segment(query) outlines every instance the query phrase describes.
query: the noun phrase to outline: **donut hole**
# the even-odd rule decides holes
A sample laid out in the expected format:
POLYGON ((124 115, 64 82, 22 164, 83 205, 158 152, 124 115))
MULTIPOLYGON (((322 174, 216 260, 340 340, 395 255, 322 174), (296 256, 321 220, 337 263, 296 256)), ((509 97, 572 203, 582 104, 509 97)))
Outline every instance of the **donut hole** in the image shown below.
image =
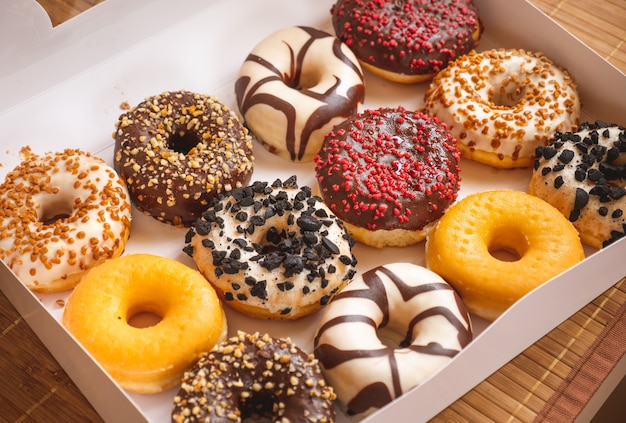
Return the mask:
POLYGON ((40 201, 41 207, 38 213, 38 220, 44 224, 49 225, 53 224, 57 221, 61 221, 70 217, 73 213, 73 209, 71 201, 61 196, 50 194, 49 197, 40 201))
POLYGON ((303 68, 301 74, 299 78, 295 78, 287 83, 289 87, 298 91, 305 91, 316 86, 320 83, 321 77, 320 72, 315 72, 308 68, 303 68))
POLYGON ((488 245, 488 250, 491 256, 500 261, 511 262, 519 261, 526 253, 529 247, 529 244, 527 238, 523 232, 516 228, 508 227, 499 227, 494 229, 488 245))
POLYGON ((175 152, 180 153, 186 155, 193 149, 202 141, 198 134, 193 131, 189 131, 183 128, 180 128, 172 132, 168 140, 167 147, 175 152))
POLYGON ((395 349, 403 348, 408 346, 405 337, 405 335, 400 333, 399 330, 387 327, 378 329, 376 334, 380 342, 385 346, 390 348, 395 349))
POLYGON ((514 75, 504 79, 501 83, 495 86, 490 95, 490 101, 496 106, 507 108, 511 108, 519 104, 525 95, 525 90, 523 86, 519 84, 514 75))
POLYGON ((275 408, 280 404, 274 393, 270 390, 263 389, 257 392, 251 392, 251 395, 244 399, 240 397, 239 406, 239 410, 241 413, 242 422, 246 423, 257 422, 255 423, 266 422, 271 422, 275 420, 275 408))
POLYGON ((151 327, 157 325, 161 321, 163 317, 159 311, 154 306, 146 305, 138 305, 129 309, 127 320, 127 324, 130 326, 141 329, 151 327))

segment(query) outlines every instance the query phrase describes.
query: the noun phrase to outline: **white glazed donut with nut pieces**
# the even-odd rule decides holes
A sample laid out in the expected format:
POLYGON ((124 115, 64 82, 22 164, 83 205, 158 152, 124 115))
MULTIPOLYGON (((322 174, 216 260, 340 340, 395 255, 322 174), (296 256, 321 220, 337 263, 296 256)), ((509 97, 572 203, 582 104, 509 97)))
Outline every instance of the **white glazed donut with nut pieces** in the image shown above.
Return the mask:
POLYGON ((0 190, 0 257, 24 284, 30 289, 37 292, 57 292, 73 288, 79 281, 84 272, 108 259, 119 256, 123 252, 130 232, 131 210, 129 195, 126 187, 115 171, 102 160, 79 150, 68 149, 39 156, 32 154, 8 174, 0 190))
POLYGON ((262 144, 271 152, 287 160, 298 162, 311 161, 321 146, 323 136, 337 124, 358 111, 364 100, 363 72, 356 58, 350 49, 333 35, 311 27, 289 27, 275 32, 259 43, 249 54, 242 65, 235 86, 238 107, 248 127, 262 144))
POLYGON ((314 339, 314 354, 319 361, 327 381, 334 389, 341 405, 348 415, 356 419, 363 418, 422 383, 446 365, 463 348, 473 339, 469 314, 456 292, 439 276, 426 268, 409 263, 394 263, 377 267, 362 274, 341 291, 325 309, 314 339), (390 346, 379 338, 380 333, 398 346, 390 346))
POLYGON ((473 51, 451 62, 448 67, 435 76, 425 96, 425 111, 447 123, 451 133, 457 139, 459 149, 464 157, 499 168, 511 168, 530 167, 533 163, 535 148, 547 144, 557 131, 570 131, 579 124, 581 104, 575 82, 566 69, 561 68, 542 53, 513 49, 494 49, 479 53, 473 51))

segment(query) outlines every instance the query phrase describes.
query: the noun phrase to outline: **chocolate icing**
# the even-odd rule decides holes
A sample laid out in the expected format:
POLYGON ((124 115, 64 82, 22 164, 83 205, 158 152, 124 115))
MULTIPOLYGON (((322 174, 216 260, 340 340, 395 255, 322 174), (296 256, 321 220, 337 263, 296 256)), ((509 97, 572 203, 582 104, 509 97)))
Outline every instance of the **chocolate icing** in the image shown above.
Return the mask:
POLYGON ((474 49, 478 45, 476 34, 480 35, 481 27, 476 7, 471 0, 448 0, 444 1, 418 0, 403 1, 389 0, 378 2, 362 2, 354 0, 339 0, 331 9, 333 27, 337 36, 351 48, 360 61, 391 72, 412 75, 433 74, 446 67, 449 61, 474 49))
POLYGON ((247 131, 232 112, 215 98, 186 91, 165 92, 147 99, 120 116, 115 134, 114 168, 122 177, 128 187, 131 198, 137 207, 159 220, 176 225, 188 226, 200 216, 212 198, 221 192, 226 192, 249 183, 253 169, 252 143, 247 131))
MULTIPOLYGON (((364 87, 363 83, 349 87, 346 96, 339 94, 337 89, 343 81, 335 74, 336 83, 324 92, 320 93, 303 86, 302 77, 304 73, 304 61, 310 47, 319 40, 327 38, 334 38, 331 34, 309 27, 297 27, 309 35, 310 39, 304 44, 301 50, 296 51, 287 39, 283 41, 287 46, 290 52, 291 62, 288 70, 282 70, 273 65, 268 59, 252 53, 247 56, 246 61, 255 62, 271 71, 273 76, 255 82, 247 75, 240 76, 235 83, 235 91, 240 112, 245 116, 252 107, 258 104, 266 104, 281 112, 287 120, 284 145, 292 161, 299 161, 303 158, 313 132, 320 129, 337 117, 346 118, 357 112, 357 107, 364 101, 364 87), (303 130, 300 134, 296 133, 296 123, 297 115, 302 112, 293 102, 266 92, 262 92, 264 85, 275 81, 280 81, 289 87, 298 90, 300 94, 319 100, 322 104, 306 118, 303 130)), ((333 43, 332 54, 362 79, 362 72, 358 64, 345 55, 341 48, 341 42, 336 38, 333 43)), ((259 136, 260 141, 271 151, 274 149, 259 136)))
POLYGON ((336 397, 332 388, 326 385, 317 360, 292 343, 289 339, 276 339, 265 335, 240 333, 236 337, 232 337, 201 357, 197 363, 183 377, 181 387, 174 400, 172 422, 178 423, 195 421, 226 422, 240 422, 251 416, 264 416, 276 421, 286 421, 294 423, 332 423, 335 416, 333 402, 336 397))
POLYGON ((365 111, 339 124, 327 135, 315 161, 316 176, 324 201, 339 218, 354 225, 372 230, 392 230, 397 229, 418 230, 441 217, 448 206, 455 201, 459 187, 459 152, 456 146, 456 141, 447 131, 447 126, 436 119, 419 112, 409 112, 400 107, 365 111))

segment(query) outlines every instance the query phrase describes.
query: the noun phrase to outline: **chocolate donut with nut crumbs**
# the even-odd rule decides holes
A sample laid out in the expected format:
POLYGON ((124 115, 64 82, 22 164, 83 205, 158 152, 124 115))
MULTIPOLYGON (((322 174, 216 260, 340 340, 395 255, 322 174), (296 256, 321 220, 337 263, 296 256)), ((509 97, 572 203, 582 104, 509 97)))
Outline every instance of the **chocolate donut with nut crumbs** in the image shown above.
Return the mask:
POLYGON ((251 138, 235 114, 215 97, 186 91, 175 91, 162 93, 148 98, 129 111, 120 116, 115 134, 114 167, 124 180, 129 190, 132 201, 139 209, 161 221, 178 226, 188 226, 197 219, 216 195, 249 184, 254 165, 251 138))
POLYGON ((317 360, 287 339, 273 338, 266 334, 237 332, 239 333, 201 356, 197 363, 183 377, 181 387, 174 399, 172 422, 177 423, 204 421, 216 423, 241 422, 253 416, 268 417, 274 422, 307 423, 332 423, 335 419, 333 404, 336 396, 332 388, 326 384, 317 360))
POLYGON ((385 0, 376 2, 356 0, 339 0, 331 7, 332 23, 336 34, 355 54, 363 67, 384 78, 400 83, 416 83, 430 79, 439 71, 447 66, 448 62, 463 54, 467 53, 476 47, 482 31, 477 9, 472 0, 411 0, 405 1, 385 0))
POLYGON ((555 207, 569 219, 578 231, 583 242, 596 248, 606 247, 626 235, 626 127, 599 121, 582 123, 576 132, 558 132, 550 145, 537 147, 532 177, 528 189, 529 193, 538 196, 555 207))
POLYGON ((184 251, 193 258, 198 268, 221 295, 226 304, 252 317, 272 319, 294 319, 313 313, 327 304, 338 291, 350 281, 355 273, 356 260, 351 251, 354 241, 346 232, 342 222, 325 206, 320 198, 312 195, 310 187, 298 187, 296 176, 283 181, 277 180, 271 184, 257 181, 247 187, 235 189, 214 199, 209 207, 188 231, 184 251))
POLYGON ((336 126, 326 137, 315 161, 316 176, 322 197, 333 213, 341 219, 351 235, 361 242, 376 247, 409 245, 423 240, 430 229, 457 197, 460 182, 459 153, 455 140, 449 133, 445 124, 423 113, 398 107, 366 110, 336 126))

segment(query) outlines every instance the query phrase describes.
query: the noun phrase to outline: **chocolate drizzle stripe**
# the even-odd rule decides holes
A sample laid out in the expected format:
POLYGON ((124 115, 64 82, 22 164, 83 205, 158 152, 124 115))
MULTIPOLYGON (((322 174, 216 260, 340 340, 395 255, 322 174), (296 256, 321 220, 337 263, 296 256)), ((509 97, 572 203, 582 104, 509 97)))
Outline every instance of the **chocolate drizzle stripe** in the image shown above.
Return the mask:
POLYGON ((305 153, 312 133, 322 128, 338 116, 347 117, 357 111, 358 105, 364 99, 364 87, 362 83, 349 88, 347 97, 338 94, 337 89, 344 83, 337 75, 333 75, 337 82, 321 94, 300 85, 303 75, 305 58, 316 41, 326 38, 333 38, 332 51, 334 56, 356 73, 362 82, 363 75, 357 62, 352 60, 343 53, 341 49, 342 43, 332 35, 314 28, 306 27, 297 27, 306 33, 309 37, 296 53, 288 40, 281 40, 287 47, 290 57, 289 69, 283 72, 264 58, 252 53, 246 58, 246 62, 255 62, 262 66, 276 76, 272 78, 264 78, 248 87, 251 81, 250 77, 241 75, 235 84, 236 96, 240 111, 245 116, 254 105, 265 104, 282 113, 288 122, 285 137, 285 146, 292 160, 301 160, 305 153), (298 111, 289 101, 267 93, 263 94, 258 92, 265 84, 274 81, 281 81, 286 85, 297 90, 302 94, 319 101, 323 104, 309 116, 300 135, 300 143, 296 152, 296 122, 298 115, 298 111))

